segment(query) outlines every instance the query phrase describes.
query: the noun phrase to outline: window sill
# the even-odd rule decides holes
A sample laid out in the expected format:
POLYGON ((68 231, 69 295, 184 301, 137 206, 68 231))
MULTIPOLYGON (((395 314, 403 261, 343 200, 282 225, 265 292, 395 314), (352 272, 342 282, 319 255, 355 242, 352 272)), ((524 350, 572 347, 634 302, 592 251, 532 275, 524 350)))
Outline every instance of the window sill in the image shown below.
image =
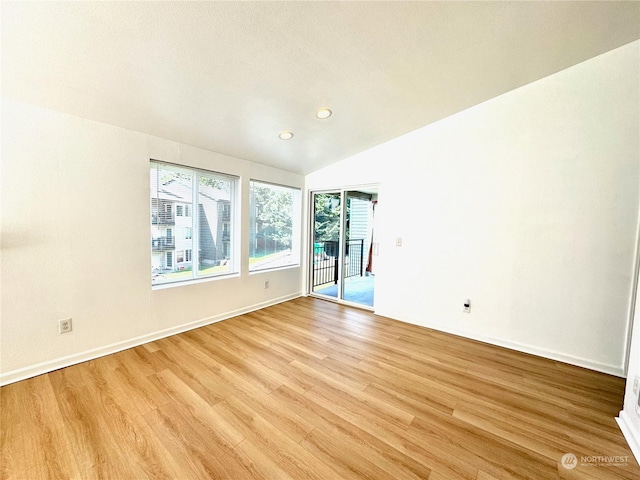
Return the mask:
POLYGON ((151 291, 161 290, 178 287, 203 283, 223 280, 235 278, 239 278, 241 274, 237 273, 229 273, 231 274, 213 276, 195 279, 191 279, 180 281, 151 285, 151 291))
POLYGON ((300 268, 301 266, 299 263, 297 264, 285 265, 266 268, 255 270, 251 270, 249 271, 249 275, 253 275, 262 273, 271 272, 282 270, 286 270, 296 268, 300 268))

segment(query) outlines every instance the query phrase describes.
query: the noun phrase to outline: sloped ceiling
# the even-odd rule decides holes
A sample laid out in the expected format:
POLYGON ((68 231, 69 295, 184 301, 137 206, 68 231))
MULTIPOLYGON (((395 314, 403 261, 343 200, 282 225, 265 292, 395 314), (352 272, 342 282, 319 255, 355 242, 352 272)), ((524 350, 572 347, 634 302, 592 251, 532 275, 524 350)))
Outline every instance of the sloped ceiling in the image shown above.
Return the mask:
POLYGON ((2 2, 2 94, 49 108, 305 174, 548 75, 640 38, 640 2, 399 2, 2 2), (321 122, 313 115, 318 107, 330 107, 335 115, 321 122), (276 135, 282 130, 294 131, 293 140, 281 141, 276 135))

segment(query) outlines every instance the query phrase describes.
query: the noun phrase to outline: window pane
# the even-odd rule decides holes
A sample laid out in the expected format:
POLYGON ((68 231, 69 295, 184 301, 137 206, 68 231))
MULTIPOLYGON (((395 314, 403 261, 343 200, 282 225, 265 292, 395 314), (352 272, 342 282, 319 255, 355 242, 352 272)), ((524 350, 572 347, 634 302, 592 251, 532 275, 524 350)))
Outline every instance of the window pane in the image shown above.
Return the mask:
POLYGON ((235 178, 151 161, 151 234, 152 256, 152 284, 166 283, 233 272, 236 264, 232 258, 232 218, 235 178), (195 209, 193 201, 198 201, 195 209))
POLYGON ((191 241, 184 238, 183 233, 186 227, 190 225, 191 220, 182 216, 184 205, 192 202, 193 194, 192 186, 193 180, 193 173, 185 170, 158 164, 151 164, 151 228, 152 260, 152 284, 165 283, 181 279, 192 277, 190 263, 184 262, 183 249, 191 247, 191 241))
POLYGON ((299 242, 300 191, 293 188, 251 181, 250 186, 250 237, 249 270, 253 271, 299 264, 299 242))
POLYGON ((233 197, 233 182, 229 179, 211 174, 198 173, 198 185, 199 191, 197 212, 199 223, 198 233, 199 256, 198 271, 199 275, 205 275, 230 273, 232 269, 231 255, 232 231, 231 201, 233 197))

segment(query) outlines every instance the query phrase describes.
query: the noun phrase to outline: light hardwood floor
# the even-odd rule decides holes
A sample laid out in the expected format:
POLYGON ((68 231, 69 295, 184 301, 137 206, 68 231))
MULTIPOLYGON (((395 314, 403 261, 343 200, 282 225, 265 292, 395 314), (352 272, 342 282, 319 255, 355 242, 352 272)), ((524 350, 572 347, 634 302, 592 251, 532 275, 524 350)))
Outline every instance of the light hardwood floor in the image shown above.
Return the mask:
POLYGON ((75 478, 84 479, 202 478, 241 479, 427 479, 432 480, 525 478, 640 479, 640 470, 614 420, 621 407, 624 383, 622 379, 448 335, 316 299, 302 298, 1 388, 1 479, 75 478), (623 465, 596 465, 598 455, 627 457, 623 465), (576 454, 578 467, 568 470, 559 463, 566 452, 576 454))

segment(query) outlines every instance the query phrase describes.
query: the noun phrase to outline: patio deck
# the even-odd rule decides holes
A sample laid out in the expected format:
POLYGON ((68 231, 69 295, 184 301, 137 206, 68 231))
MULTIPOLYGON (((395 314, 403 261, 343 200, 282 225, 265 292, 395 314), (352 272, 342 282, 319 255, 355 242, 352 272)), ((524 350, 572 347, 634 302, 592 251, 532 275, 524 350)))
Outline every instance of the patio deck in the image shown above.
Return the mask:
MULTIPOLYGON (((372 276, 356 276, 345 279, 344 286, 344 300, 357 303, 368 306, 373 306, 373 299, 375 276, 371 275, 372 276)), ((318 288, 314 289, 314 293, 330 296, 336 298, 338 297, 338 287, 335 283, 323 288, 318 288)))

